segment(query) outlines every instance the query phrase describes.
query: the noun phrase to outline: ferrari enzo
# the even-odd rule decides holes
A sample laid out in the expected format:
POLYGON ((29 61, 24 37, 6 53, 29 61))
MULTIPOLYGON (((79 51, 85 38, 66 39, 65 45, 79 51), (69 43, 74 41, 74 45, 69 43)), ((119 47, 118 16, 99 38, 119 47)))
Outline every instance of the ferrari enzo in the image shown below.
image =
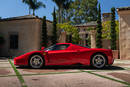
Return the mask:
POLYGON ((70 43, 58 43, 56 44, 51 46, 47 48, 42 47, 41 50, 42 51, 33 51, 20 56, 14 58, 14 64, 17 66, 29 66, 33 68, 42 68, 43 66, 52 65, 67 65, 80 64, 85 65, 92 66, 96 68, 102 68, 107 65, 112 65, 114 61, 112 53, 113 52, 109 49, 104 49, 94 48, 90 48, 74 44, 70 43))

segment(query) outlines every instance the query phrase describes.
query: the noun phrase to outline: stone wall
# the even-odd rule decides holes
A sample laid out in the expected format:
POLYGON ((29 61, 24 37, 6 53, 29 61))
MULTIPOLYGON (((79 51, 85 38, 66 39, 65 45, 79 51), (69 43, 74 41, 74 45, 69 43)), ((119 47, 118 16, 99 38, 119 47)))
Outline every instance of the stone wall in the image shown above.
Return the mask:
MULTIPOLYGON (((0 56, 18 56, 20 55, 31 51, 40 50, 41 46, 41 37, 42 23, 41 19, 21 19, 23 20, 18 20, 2 21, 0 23, 0 34, 3 35, 4 39, 5 39, 5 43, 1 49, 0 48, 1 53, 0 51, 0 56), (10 40, 9 38, 10 34, 14 34, 12 33, 17 33, 18 35, 18 49, 10 49, 10 40)), ((47 22, 48 35, 51 35, 52 26, 51 22, 47 22)))
POLYGON ((123 59, 130 59, 130 10, 126 10, 124 11, 120 11, 118 12, 120 19, 119 17, 120 26, 119 24, 120 28, 119 39, 120 43, 119 41, 120 47, 120 58, 123 59))
MULTIPOLYGON (((102 42, 103 48, 107 49, 111 49, 111 43, 109 39, 103 39, 102 42)), ((116 41, 116 47, 118 51, 119 49, 119 40, 116 41)))
MULTIPOLYGON (((91 41, 91 48, 96 48, 96 30, 92 30, 90 31, 91 41)), ((102 45, 103 47, 101 48, 107 49, 111 49, 110 39, 109 41, 109 39, 103 39, 102 41, 102 45)), ((117 50, 119 50, 119 40, 117 40, 116 43, 117 50)))
POLYGON ((4 36, 5 40, 5 44, 3 46, 1 50, 2 50, 1 52, 1 56, 17 56, 22 54, 28 52, 36 50, 39 50, 40 48, 40 44, 39 46, 40 42, 40 35, 39 33, 41 32, 39 26, 39 20, 37 19, 29 19, 25 20, 18 20, 8 21, 0 22, 0 33, 4 36), (12 33, 17 33, 18 35, 18 49, 10 49, 10 40, 9 38, 10 34, 14 34, 12 33))

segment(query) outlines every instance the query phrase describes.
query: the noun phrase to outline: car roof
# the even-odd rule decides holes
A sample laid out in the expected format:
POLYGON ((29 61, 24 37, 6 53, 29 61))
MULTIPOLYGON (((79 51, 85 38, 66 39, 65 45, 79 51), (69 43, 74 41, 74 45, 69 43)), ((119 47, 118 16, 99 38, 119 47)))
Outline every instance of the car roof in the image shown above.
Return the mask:
POLYGON ((56 43, 59 44, 73 44, 71 43, 56 43))

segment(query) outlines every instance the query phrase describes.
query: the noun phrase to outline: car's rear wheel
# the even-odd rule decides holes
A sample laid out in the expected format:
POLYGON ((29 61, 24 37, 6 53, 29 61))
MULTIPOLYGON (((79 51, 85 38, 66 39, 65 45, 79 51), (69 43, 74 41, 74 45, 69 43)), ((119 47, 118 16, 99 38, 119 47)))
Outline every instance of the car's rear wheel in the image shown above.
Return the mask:
POLYGON ((104 55, 100 54, 96 54, 92 57, 91 64, 92 66, 99 69, 105 67, 105 66, 107 62, 107 61, 104 55))
POLYGON ((42 56, 37 54, 35 54, 31 56, 29 61, 29 65, 33 68, 38 69, 43 67, 45 61, 44 60, 42 56))

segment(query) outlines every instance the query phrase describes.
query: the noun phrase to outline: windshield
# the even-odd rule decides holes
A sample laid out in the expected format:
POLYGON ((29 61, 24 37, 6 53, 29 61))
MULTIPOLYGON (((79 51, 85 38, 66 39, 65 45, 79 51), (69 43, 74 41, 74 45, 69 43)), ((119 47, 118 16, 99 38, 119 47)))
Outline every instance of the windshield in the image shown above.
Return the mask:
POLYGON ((44 51, 48 51, 53 49, 56 45, 57 44, 53 45, 44 49, 44 51))

